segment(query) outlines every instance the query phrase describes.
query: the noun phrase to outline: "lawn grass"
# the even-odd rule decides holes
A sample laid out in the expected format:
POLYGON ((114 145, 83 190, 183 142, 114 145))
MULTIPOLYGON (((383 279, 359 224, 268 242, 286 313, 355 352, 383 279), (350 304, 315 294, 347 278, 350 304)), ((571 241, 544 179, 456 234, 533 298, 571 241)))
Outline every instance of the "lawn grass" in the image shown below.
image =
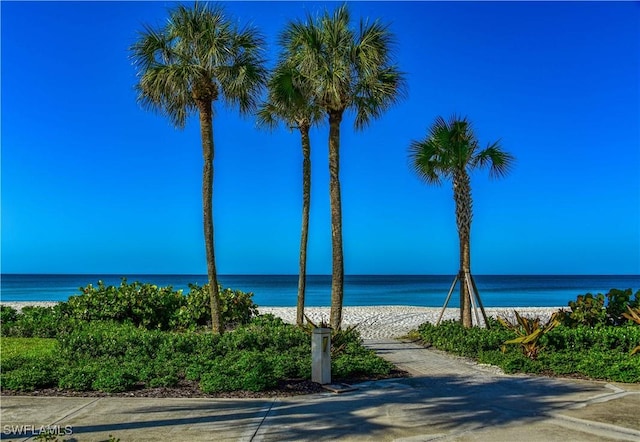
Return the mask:
POLYGON ((4 359, 20 355, 27 358, 52 355, 56 353, 58 348, 57 340, 53 338, 32 338, 10 337, 0 337, 0 357, 4 359))

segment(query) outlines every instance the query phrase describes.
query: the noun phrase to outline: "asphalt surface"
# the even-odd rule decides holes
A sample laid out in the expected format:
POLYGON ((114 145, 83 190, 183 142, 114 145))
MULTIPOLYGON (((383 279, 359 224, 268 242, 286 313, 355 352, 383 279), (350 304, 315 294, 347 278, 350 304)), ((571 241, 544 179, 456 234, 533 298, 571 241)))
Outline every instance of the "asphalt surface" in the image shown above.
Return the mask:
POLYGON ((504 375, 497 370, 414 344, 385 339, 365 342, 368 346, 412 375, 408 378, 369 382, 356 385, 356 390, 338 394, 329 392, 295 397, 255 399, 198 399, 136 398, 2 397, 0 408, 1 439, 15 441, 34 440, 42 430, 56 430, 60 441, 227 441, 280 441, 333 440, 356 441, 611 441, 615 440, 640 441, 640 384, 624 384, 540 377, 504 375))

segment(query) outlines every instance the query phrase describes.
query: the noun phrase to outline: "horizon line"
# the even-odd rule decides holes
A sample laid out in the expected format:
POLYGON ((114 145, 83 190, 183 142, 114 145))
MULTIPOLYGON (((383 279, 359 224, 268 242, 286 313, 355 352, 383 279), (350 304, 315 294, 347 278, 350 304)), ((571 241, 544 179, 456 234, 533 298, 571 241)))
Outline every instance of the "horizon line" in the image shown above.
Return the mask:
MULTIPOLYGON (((0 272, 0 276, 11 275, 17 275, 24 276, 28 275, 51 276, 115 276, 119 277, 138 276, 209 276, 205 273, 147 273, 143 272, 139 273, 132 272, 124 273, 97 273, 91 272, 69 273, 54 273, 0 272)), ((640 277, 640 274, 616 273, 472 273, 472 275, 479 276, 580 276, 617 276, 640 277)), ((390 273, 386 274, 380 273, 355 273, 351 274, 345 274, 345 277, 350 276, 378 276, 382 277, 389 276, 454 276, 458 273, 390 273)), ((218 277, 231 276, 299 276, 296 273, 218 273, 218 277)), ((333 276, 329 273, 324 274, 307 274, 306 277, 319 276, 333 276)))

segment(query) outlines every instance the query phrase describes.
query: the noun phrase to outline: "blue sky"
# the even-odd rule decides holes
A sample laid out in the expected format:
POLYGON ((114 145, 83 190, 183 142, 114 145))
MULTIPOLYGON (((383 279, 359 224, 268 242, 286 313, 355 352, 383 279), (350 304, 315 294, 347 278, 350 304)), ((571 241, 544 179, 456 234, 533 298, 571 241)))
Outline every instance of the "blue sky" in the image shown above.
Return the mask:
MULTIPOLYGON (((354 132, 350 115, 342 125, 341 165, 344 229, 345 269, 347 274, 454 274, 458 267, 458 245, 451 184, 431 188, 417 179, 408 168, 407 149, 411 140, 423 138, 436 116, 468 115, 482 144, 498 139, 518 160, 507 179, 490 181, 485 170, 473 174, 474 219, 472 230, 472 271, 478 274, 640 274, 640 5, 636 2, 353 2, 348 4, 354 18, 381 18, 396 35, 397 64, 407 75, 409 96, 363 132, 354 132)), ((198 121, 192 118, 184 131, 175 130, 166 119, 139 107, 133 87, 137 79, 127 53, 143 24, 162 25, 173 2, 1 2, 2 273, 205 273, 201 202, 201 152, 198 121)), ((217 103, 214 124, 216 146, 214 204, 217 263, 220 274, 297 274, 301 202, 301 155, 298 135, 283 128, 272 133, 256 129, 255 121, 217 103)), ((313 165, 309 273, 328 274, 331 267, 327 156, 327 125, 312 132, 313 165)), ((287 21, 339 6, 337 2, 224 2, 225 10, 242 24, 252 23, 265 34, 269 64, 277 58, 276 37, 287 21)))

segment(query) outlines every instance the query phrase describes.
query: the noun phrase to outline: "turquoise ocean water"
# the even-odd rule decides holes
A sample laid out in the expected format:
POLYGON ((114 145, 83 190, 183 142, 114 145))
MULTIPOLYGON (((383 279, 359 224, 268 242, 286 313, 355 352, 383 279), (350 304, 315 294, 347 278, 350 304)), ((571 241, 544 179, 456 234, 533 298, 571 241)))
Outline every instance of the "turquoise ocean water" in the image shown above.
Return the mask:
MULTIPOLYGON (((632 289, 634 293, 640 288, 640 275, 474 275, 484 305, 488 307, 563 307, 578 295, 586 293, 606 293, 610 288, 632 289)), ((24 301, 66 301, 70 295, 79 294, 79 288, 102 280, 106 285, 119 285, 123 276, 130 282, 136 281, 152 283, 159 286, 170 286, 188 293, 188 283, 205 284, 207 279, 205 275, 48 275, 2 274, 0 278, 0 298, 1 302, 24 301)), ((383 305, 405 305, 435 307, 442 306, 453 280, 453 275, 347 275, 345 279, 344 306, 383 305)), ((222 275, 218 277, 223 286, 254 293, 254 301, 260 306, 295 306, 297 293, 297 275, 222 275)), ((306 306, 330 306, 331 277, 327 275, 308 276, 306 295, 306 306)), ((457 289, 449 304, 450 308, 458 306, 457 289)))

